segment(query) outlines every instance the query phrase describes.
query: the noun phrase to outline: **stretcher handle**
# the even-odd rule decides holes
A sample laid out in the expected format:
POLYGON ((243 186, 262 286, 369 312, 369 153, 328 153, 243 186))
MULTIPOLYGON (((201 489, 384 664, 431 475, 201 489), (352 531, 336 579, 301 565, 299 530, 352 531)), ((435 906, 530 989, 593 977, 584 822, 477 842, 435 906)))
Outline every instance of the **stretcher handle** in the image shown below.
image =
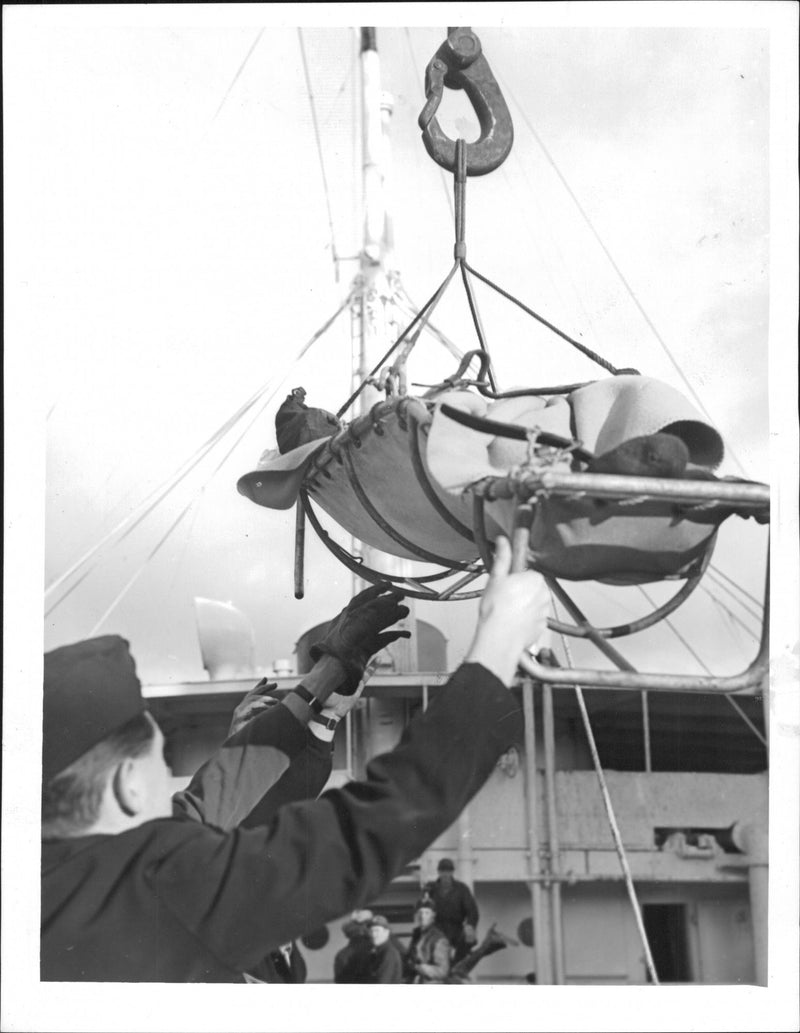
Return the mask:
POLYGON ((528 568, 528 559, 530 534, 534 513, 534 506, 527 502, 519 504, 516 508, 512 536, 512 557, 511 572, 522 572, 528 568))

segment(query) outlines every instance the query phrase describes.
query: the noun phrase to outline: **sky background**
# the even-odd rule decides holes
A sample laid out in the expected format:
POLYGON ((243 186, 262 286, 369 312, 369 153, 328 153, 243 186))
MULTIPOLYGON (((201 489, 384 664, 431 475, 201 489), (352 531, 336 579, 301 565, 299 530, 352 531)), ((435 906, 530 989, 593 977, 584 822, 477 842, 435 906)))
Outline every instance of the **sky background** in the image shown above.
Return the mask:
MULTIPOLYGON (((194 596, 230 601, 254 623, 259 667, 291 654, 298 635, 339 609, 350 593, 350 576, 315 541, 308 544, 306 599, 294 601, 291 570, 294 514, 259 509, 236 494, 235 482, 274 441, 273 416, 288 388, 303 384, 312 403, 335 411, 350 392, 350 341, 347 315, 294 367, 291 358, 340 304, 357 269, 354 261, 340 263, 338 284, 330 254, 356 256, 361 244, 358 39, 352 27, 303 28, 302 41, 316 110, 328 189, 326 201, 297 27, 216 28, 84 24, 37 29, 14 51, 30 84, 24 124, 15 126, 12 172, 24 169, 11 224, 23 228, 19 269, 24 338, 39 367, 46 424, 45 575, 48 584, 123 520, 267 380, 288 374, 272 403, 225 459, 244 422, 119 546, 101 551, 47 602, 87 574, 45 620, 46 649, 95 633, 118 632, 131 640, 143 681, 204 678, 195 626, 194 596), (184 518, 151 558, 153 549, 186 506, 184 518)), ((768 33, 757 28, 474 27, 507 98, 517 132, 512 154, 502 169, 467 186, 467 238, 471 263, 617 366, 632 365, 687 392, 680 370, 723 434, 731 453, 722 472, 768 479, 768 33), (671 353, 674 363, 645 320, 631 292, 671 353)), ((450 266, 452 250, 450 179, 426 156, 417 127, 425 66, 445 36, 438 27, 377 29, 383 84, 394 98, 388 192, 396 239, 395 263, 410 296, 422 305, 450 266)), ((478 299, 501 387, 587 379, 604 372, 505 302, 478 286, 478 299)), ((723 674, 740 670, 753 653, 754 640, 702 591, 674 618, 707 664, 723 674)), ((760 599, 766 531, 734 518, 723 529, 715 563, 760 599)), ((576 597, 600 623, 618 623, 650 609, 637 590, 610 591, 591 584, 576 589, 576 597)), ((440 625, 450 642, 451 663, 464 654, 474 606, 452 603, 418 606, 418 616, 440 625)), ((655 670, 668 655, 676 670, 698 670, 696 659, 662 627, 633 646, 635 661, 655 670)), ((464 349, 476 345, 461 287, 455 282, 435 320, 464 349)), ((452 371, 453 359, 431 338, 418 346, 410 378, 429 383, 452 371)), ((466 99, 447 93, 440 117, 449 134, 474 138, 478 127, 466 99)), ((756 623, 719 588, 720 599, 753 629, 756 623)))
MULTIPOLYGON (((4 831, 14 831, 13 895, 4 891, 4 982, 14 962, 17 1028, 230 1028, 225 998, 192 989, 192 1009, 179 996, 97 986, 89 1004, 79 987, 41 989, 28 959, 36 957, 37 795, 41 649, 87 637, 132 578, 131 588, 98 629, 129 637, 145 683, 203 677, 193 609, 195 596, 231 601, 256 627, 259 665, 290 654, 298 635, 339 608, 350 595, 350 575, 309 538, 305 600, 294 601, 291 568, 293 516, 260 509, 236 494, 235 482, 274 441, 273 412, 288 389, 303 383, 312 403, 335 410, 349 392, 350 344, 346 318, 295 367, 292 358, 341 303, 356 268, 343 262, 338 283, 297 29, 301 23, 322 141, 336 251, 352 257, 360 245, 356 32, 340 23, 377 24, 385 87, 394 95, 392 189, 397 265, 408 293, 421 305, 452 262, 450 186, 424 151, 416 125, 425 66, 445 37, 445 23, 473 24, 509 103, 517 132, 513 152, 501 170, 468 185, 467 235, 471 264, 619 366, 632 365, 683 390, 683 381, 601 247, 598 236, 730 446, 722 471, 773 482, 776 526, 789 528, 772 575, 779 600, 773 627, 772 760, 776 790, 792 793, 772 821, 773 932, 796 934, 796 403, 796 6, 782 3, 598 4, 426 5, 74 5, 3 8, 6 394, 5 681, 15 687, 4 699, 4 831), (119 547, 102 555, 42 626, 42 588, 112 531, 267 381, 276 398, 225 459, 243 425, 119 547), (148 563, 155 546, 186 506, 186 516, 148 563), (581 215, 560 177, 565 178, 596 233, 581 215)), ((479 302, 501 387, 591 378, 596 368, 478 287, 479 302)), ((705 1012, 663 990, 660 1008, 610 1008, 586 987, 569 1005, 593 1029, 676 1028, 676 1013, 695 1028, 704 1013, 737 1029, 794 1028, 744 987, 702 988, 705 1012)), ((673 621, 704 662, 724 674, 743 668, 756 648, 751 636, 700 589, 673 621)), ((714 564, 758 599, 761 595, 767 535, 751 523, 732 518, 724 525, 714 564)), ((590 616, 624 620, 647 609, 640 594, 588 584, 574 593, 590 616)), ((645 668, 698 669, 698 661, 663 627, 630 653, 645 668)), ((467 643, 471 603, 419 606, 418 615, 443 627, 454 664, 467 643)), ((464 348, 474 345, 462 295, 454 288, 435 320, 464 348)), ((452 371, 452 359, 428 341, 411 378, 428 382, 452 371)), ((796 950, 770 950, 775 975, 792 981, 783 1003, 796 1012, 796 950)), ((496 1022, 496 1001, 476 989, 460 1030, 496 1022)), ((470 137, 470 114, 449 97, 441 117, 446 129, 470 137)), ((361 1008, 346 1014, 347 1028, 372 1028, 368 987, 361 1008)), ((452 1012, 433 1000, 425 1007, 440 1029, 451 1028, 452 1012)), ((750 629, 757 622, 716 584, 718 597, 750 629)), ((236 1011, 240 1028, 263 1029, 263 1011, 236 1011)), ((504 1010, 507 1029, 527 1028, 526 1008, 504 1010)), ((279 1012, 288 1030, 313 1012, 309 993, 301 1015, 279 1012)), ((562 999, 552 1027, 568 1020, 562 999)), ((328 1011, 319 1028, 337 1028, 328 1011)))

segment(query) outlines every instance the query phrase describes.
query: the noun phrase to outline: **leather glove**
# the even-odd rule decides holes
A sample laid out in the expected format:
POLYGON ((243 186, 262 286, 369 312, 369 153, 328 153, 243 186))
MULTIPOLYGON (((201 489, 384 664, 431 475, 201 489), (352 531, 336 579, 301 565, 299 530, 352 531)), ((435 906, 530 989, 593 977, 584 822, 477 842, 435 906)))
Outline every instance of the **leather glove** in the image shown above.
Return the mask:
POLYGON ((401 604, 402 594, 384 585, 371 586, 354 597, 350 602, 330 624, 323 638, 312 646, 310 652, 311 658, 316 662, 323 654, 335 657, 345 669, 346 681, 338 690, 341 695, 351 695, 358 687, 370 657, 398 639, 410 637, 410 632, 401 630, 387 631, 383 630, 409 615, 409 608, 401 604))

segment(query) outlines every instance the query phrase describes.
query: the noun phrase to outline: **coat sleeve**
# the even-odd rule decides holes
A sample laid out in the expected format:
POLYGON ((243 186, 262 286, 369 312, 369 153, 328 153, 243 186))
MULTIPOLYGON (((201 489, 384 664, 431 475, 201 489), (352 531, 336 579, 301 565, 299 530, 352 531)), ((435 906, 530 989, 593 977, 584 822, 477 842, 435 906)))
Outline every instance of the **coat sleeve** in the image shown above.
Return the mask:
POLYGON ((286 804, 304 800, 312 800, 317 798, 328 780, 332 769, 332 742, 322 741, 307 730, 305 747, 292 761, 283 774, 245 817, 241 823, 242 827, 253 827, 267 824, 275 815, 279 808, 286 804))
POLYGON ((225 964, 245 972, 271 949, 369 902, 440 834, 449 827, 490 774, 498 758, 520 735, 520 712, 513 696, 494 675, 476 663, 463 665, 435 697, 426 712, 413 719, 396 749, 369 762, 366 779, 326 793, 317 801, 285 805, 269 825, 224 834, 200 825, 188 836, 183 822, 183 835, 171 838, 166 827, 160 837, 158 855, 147 869, 161 907, 166 908, 225 964))
POLYGON ((216 753, 198 770, 187 788, 173 796, 173 817, 187 818, 227 831, 238 825, 282 778, 292 762, 308 749, 311 735, 303 724, 285 704, 277 703, 253 719, 233 736, 227 739, 216 753))

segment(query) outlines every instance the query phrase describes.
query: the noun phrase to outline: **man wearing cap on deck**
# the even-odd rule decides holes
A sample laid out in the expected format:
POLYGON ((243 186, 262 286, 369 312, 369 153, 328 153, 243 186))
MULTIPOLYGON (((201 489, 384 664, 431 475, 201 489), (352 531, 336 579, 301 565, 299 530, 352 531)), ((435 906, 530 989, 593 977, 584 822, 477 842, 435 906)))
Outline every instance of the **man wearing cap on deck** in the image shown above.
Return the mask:
POLYGON ((452 953, 451 944, 438 925, 435 908, 429 896, 425 895, 417 904, 415 914, 416 927, 413 933, 407 956, 409 971, 413 973, 411 981, 416 984, 444 983, 449 973, 452 953))
POLYGON ((433 902, 436 912, 436 924, 448 938, 454 951, 453 962, 458 961, 464 958, 476 941, 476 932, 479 916, 477 904, 468 886, 454 878, 455 865, 451 859, 443 858, 437 866, 438 878, 427 887, 427 892, 433 902))
POLYGON ((387 919, 382 915, 375 915, 372 919, 369 926, 373 946, 370 957, 370 972, 369 983, 381 983, 398 984, 402 983, 402 974, 403 968, 401 955, 391 938, 391 928, 387 919))
MULTIPOLYGON (((253 805, 201 776, 180 818, 173 815, 161 731, 144 709, 133 661, 124 640, 111 636, 54 651, 45 657, 41 976, 43 980, 235 982, 270 951, 374 898, 415 857, 449 826, 490 775, 498 757, 520 736, 520 709, 507 689, 513 682, 518 656, 544 630, 547 595, 542 577, 531 572, 510 574, 510 544, 499 539, 494 567, 482 600, 475 635, 466 660, 425 711, 412 721, 397 748, 368 764, 366 780, 325 793, 319 800, 284 805, 270 823, 227 831, 216 825, 215 807, 225 818, 253 805)), ((378 588, 362 594, 353 612, 344 611, 322 644, 320 663, 286 699, 249 722, 220 751, 254 765, 263 754, 270 787, 305 745, 307 719, 322 708, 336 688, 341 696, 354 692, 369 656, 399 634, 382 630, 405 614, 396 594, 378 588)))

